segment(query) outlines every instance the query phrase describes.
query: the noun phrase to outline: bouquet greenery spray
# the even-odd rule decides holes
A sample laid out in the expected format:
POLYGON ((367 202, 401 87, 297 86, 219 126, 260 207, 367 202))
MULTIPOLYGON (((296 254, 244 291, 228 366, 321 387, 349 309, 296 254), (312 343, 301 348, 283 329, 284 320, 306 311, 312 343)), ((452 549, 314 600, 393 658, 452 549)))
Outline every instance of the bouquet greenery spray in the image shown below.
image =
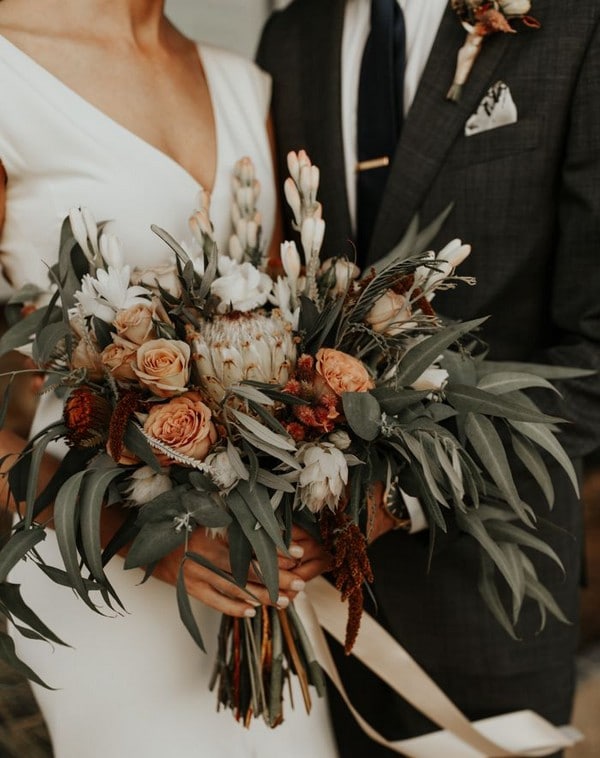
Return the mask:
MULTIPOLYGON (((483 320, 449 324, 431 306, 436 291, 462 283, 454 271, 470 249, 455 240, 438 253, 420 253, 434 227, 419 235, 414 227, 387 259, 362 274, 348 259, 320 260, 324 223, 317 195, 320 173, 303 152, 290 154, 285 193, 294 215, 302 250, 293 242, 284 243, 276 267, 265 260, 257 208, 259 188, 250 160, 240 160, 233 175, 233 235, 226 255, 216 248, 206 194, 190 222, 196 244, 186 249, 160 228, 154 230, 171 250, 173 260, 159 271, 132 270, 124 262, 119 243, 84 210, 72 212, 64 224, 59 252, 45 306, 28 307, 41 293, 29 287, 12 298, 6 310, 13 324, 0 343, 0 352, 28 346, 35 363, 46 375, 46 389, 64 396, 64 414, 31 440, 8 471, 9 488, 19 510, 10 536, 0 553, 0 610, 28 637, 61 643, 26 604, 7 576, 20 559, 32 560, 51 581, 71 587, 93 611, 121 606, 104 568, 128 544, 125 568, 142 567, 149 577, 159 560, 175 549, 185 547, 175 593, 181 619, 200 648, 204 645, 185 587, 184 566, 189 560, 210 569, 237 588, 245 588, 251 568, 262 578, 274 605, 261 607, 254 618, 223 617, 213 682, 219 701, 247 725, 257 715, 275 727, 283 718, 283 688, 288 676, 298 675, 306 705, 310 709, 310 684, 322 693, 324 677, 294 606, 278 610, 278 554, 288 555, 293 523, 321 538, 333 557, 332 578, 349 604, 346 650, 350 651, 359 627, 365 588, 373 579, 366 548, 378 507, 377 481, 420 497, 432 538, 452 520, 482 548, 479 587, 491 611, 510 634, 526 599, 539 604, 542 622, 548 612, 564 620, 561 611, 537 577, 527 551, 537 551, 560 564, 554 551, 536 535, 536 514, 517 492, 506 451, 511 446, 552 503, 553 493, 543 454, 554 457, 578 486, 571 466, 554 433, 560 420, 542 413, 523 392, 531 387, 553 389, 547 380, 577 373, 567 369, 490 363, 477 332, 483 320), (225 572, 188 548, 189 534, 196 529, 208 529, 229 544, 231 572, 225 572), (39 465, 50 441, 65 439, 69 448, 50 484, 38 493, 39 465), (100 525, 105 507, 135 506, 107 546, 101 546, 100 525), (64 566, 46 566, 36 547, 54 528, 64 566), (497 583, 506 583, 513 594, 510 609, 502 603, 497 583), (53 502, 53 519, 42 524, 38 517, 53 502)), ((1 655, 34 679, 36 675, 16 658, 10 637, 2 636, 1 655)))

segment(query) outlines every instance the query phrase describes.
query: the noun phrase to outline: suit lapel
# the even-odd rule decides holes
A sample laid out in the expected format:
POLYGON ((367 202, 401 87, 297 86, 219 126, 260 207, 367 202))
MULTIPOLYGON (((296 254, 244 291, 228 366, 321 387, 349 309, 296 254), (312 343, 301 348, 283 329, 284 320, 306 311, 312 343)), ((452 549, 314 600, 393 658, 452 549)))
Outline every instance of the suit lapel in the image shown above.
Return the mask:
MULTIPOLYGON (((389 179, 374 230, 368 261, 372 262, 386 253, 399 241, 417 211, 441 167, 445 157, 453 142, 462 131, 465 123, 493 81, 493 72, 505 51, 511 35, 499 33, 486 39, 465 86, 459 103, 450 102, 445 98, 454 74, 457 53, 465 40, 465 31, 449 6, 444 15, 415 99, 406 119, 393 161, 389 179)), ((449 196, 448 204, 454 199, 449 196)))
POLYGON ((323 204, 327 223, 327 236, 332 240, 341 240, 348 237, 351 226, 346 192, 343 191, 345 171, 341 114, 341 88, 340 65, 345 6, 345 0, 316 0, 308 5, 310 11, 305 16, 306 22, 303 27, 301 48, 305 54, 304 64, 300 67, 302 79, 301 95, 305 110, 306 136, 305 145, 311 158, 321 169, 320 200, 323 204))

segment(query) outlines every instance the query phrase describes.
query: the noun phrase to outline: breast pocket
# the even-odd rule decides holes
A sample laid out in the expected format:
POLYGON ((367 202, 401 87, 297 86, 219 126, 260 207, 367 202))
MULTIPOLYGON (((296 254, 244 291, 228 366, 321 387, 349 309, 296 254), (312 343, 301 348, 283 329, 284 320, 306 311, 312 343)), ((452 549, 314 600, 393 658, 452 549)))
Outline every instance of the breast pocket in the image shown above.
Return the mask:
POLYGON ((475 164, 488 162, 533 150, 540 144, 542 130, 542 121, 537 118, 529 118, 521 121, 468 136, 462 135, 455 143, 448 157, 447 167, 458 168, 475 164))

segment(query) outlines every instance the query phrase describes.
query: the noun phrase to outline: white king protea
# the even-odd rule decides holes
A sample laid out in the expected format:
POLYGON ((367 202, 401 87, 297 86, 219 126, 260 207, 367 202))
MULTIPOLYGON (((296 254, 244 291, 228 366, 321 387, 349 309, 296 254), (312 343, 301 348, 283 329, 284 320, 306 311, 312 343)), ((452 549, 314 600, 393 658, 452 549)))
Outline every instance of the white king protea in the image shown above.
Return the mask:
POLYGON ((302 447, 297 456, 298 460, 304 465, 299 476, 299 495, 301 504, 315 514, 327 506, 334 512, 338 506, 348 480, 348 466, 344 453, 331 443, 324 442, 319 444, 308 444, 302 447))
POLYGON ((227 388, 247 380, 283 385, 289 378, 290 369, 295 365, 296 349, 291 326, 276 309, 269 315, 253 312, 246 313, 236 312, 219 316, 202 324, 201 331, 189 330, 188 339, 192 348, 192 359, 203 387, 213 400, 220 402, 223 398, 227 388))

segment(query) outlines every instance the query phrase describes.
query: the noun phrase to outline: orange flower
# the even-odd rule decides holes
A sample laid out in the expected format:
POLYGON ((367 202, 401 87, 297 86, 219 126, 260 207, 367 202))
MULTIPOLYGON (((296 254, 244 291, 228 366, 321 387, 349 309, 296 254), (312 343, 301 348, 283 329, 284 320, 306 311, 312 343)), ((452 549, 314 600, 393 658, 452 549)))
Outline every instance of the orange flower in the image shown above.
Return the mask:
MULTIPOLYGON (((187 392, 179 397, 174 398, 167 403, 153 406, 144 424, 144 431, 152 437, 174 449, 178 453, 197 460, 203 460, 217 440, 218 435, 211 418, 211 411, 203 401, 202 396, 196 392, 187 392)), ((163 460, 164 456, 159 455, 159 460, 163 460)))
POLYGON ((82 386, 73 390, 65 402, 63 413, 65 424, 68 430, 67 440, 70 445, 82 447, 91 447, 98 446, 106 441, 111 414, 111 406, 107 400, 87 386, 82 386))
POLYGON ((315 368, 317 375, 323 379, 327 388, 339 396, 346 392, 365 392, 374 387, 374 383, 365 366, 357 359, 347 354, 337 350, 328 348, 322 348, 317 352, 315 368))

